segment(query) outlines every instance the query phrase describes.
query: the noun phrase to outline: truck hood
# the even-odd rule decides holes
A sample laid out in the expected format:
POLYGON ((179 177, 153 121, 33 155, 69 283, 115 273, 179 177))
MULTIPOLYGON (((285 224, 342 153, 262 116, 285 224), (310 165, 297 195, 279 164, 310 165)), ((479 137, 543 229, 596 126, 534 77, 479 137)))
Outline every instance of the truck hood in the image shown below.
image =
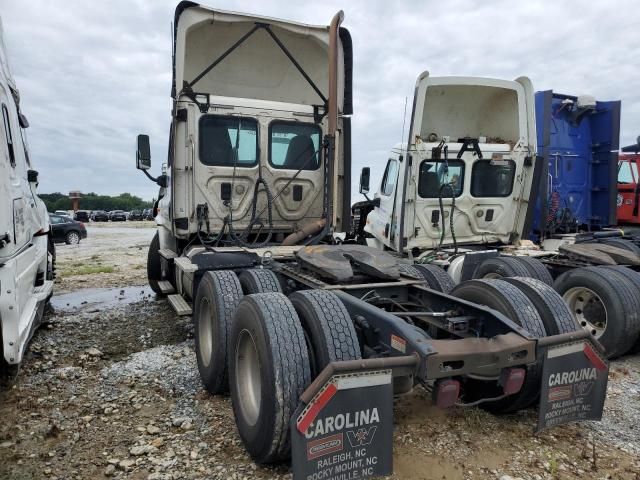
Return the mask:
MULTIPOLYGON (((176 7, 174 27, 174 49, 172 97, 178 98, 186 83, 190 84, 208 67, 223 55, 257 25, 266 25, 287 49, 326 98, 329 94, 329 27, 308 25, 275 19, 213 9, 190 2, 182 2, 176 7)), ((193 92, 210 94, 215 96, 262 100, 307 105, 324 105, 322 100, 265 28, 259 28, 192 86, 193 92)), ((340 44, 338 50, 338 110, 344 114, 351 114, 351 39, 347 29, 339 28, 340 44)))

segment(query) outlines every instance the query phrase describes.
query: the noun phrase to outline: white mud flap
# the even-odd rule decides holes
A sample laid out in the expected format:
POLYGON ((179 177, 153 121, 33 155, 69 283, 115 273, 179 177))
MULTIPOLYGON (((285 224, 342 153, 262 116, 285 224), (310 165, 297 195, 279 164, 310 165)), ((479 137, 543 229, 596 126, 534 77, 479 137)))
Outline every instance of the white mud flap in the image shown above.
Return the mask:
POLYGON ((352 373, 334 374, 321 386, 308 404, 299 406, 291 422, 293 480, 331 480, 364 479, 392 474, 393 432, 393 387, 391 370, 365 370, 352 373))
POLYGON ((538 425, 536 431, 566 423, 589 420, 599 421, 602 416, 607 387, 609 365, 588 341, 584 341, 548 348, 544 361, 538 425))

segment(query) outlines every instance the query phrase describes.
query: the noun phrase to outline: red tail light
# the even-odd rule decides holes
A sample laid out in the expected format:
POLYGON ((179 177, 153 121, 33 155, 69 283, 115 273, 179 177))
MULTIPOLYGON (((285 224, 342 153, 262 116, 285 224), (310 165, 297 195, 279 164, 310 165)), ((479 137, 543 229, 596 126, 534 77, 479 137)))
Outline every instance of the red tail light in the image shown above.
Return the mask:
POLYGON ((460 392, 460 382, 452 379, 445 380, 438 380, 433 391, 434 402, 438 407, 443 409, 454 406, 458 400, 460 392))
POLYGON ((525 369, 521 368, 510 368, 503 371, 499 382, 503 387, 504 395, 512 395, 519 392, 523 385, 526 375, 525 369))

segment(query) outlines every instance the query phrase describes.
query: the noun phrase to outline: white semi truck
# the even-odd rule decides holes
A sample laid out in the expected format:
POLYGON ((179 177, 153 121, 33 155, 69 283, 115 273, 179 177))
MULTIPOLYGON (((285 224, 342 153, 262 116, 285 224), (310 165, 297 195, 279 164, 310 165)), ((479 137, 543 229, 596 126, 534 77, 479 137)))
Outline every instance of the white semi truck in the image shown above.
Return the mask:
POLYGON ((51 238, 49 220, 45 205, 37 195, 38 175, 30 159, 24 130, 28 127, 28 121, 20 109, 20 96, 10 71, 6 51, 4 47, 2 26, 0 21, 0 106, 2 117, 0 126, 0 343, 2 350, 0 357, 0 383, 7 385, 16 375, 28 342, 42 318, 45 303, 52 293, 53 284, 55 249, 51 238))
MULTIPOLYGON (((390 473, 392 418, 391 393, 407 392, 417 383, 430 389, 437 406, 484 404, 494 412, 513 411, 533 405, 550 377, 563 369, 586 368, 593 377, 589 417, 542 415, 542 427, 600 416, 605 394, 607 368, 588 332, 576 330, 570 313, 549 286, 540 292, 501 279, 463 282, 451 290, 440 267, 426 266, 420 279, 405 273, 409 263, 371 246, 338 243, 349 229, 351 152, 350 119, 352 112, 352 45, 340 11, 325 27, 211 9, 191 2, 181 2, 175 12, 172 93, 173 106, 167 167, 157 179, 151 176, 149 137, 138 135, 137 167, 161 187, 156 210, 157 234, 148 249, 148 282, 159 295, 166 295, 178 315, 193 315, 198 368, 204 385, 214 395, 230 390, 237 429, 248 452, 259 464, 288 460, 293 446, 294 478, 336 478, 316 460, 332 452, 367 445, 363 450, 379 448, 374 467, 357 473, 361 477, 390 473)), ((519 111, 527 111, 528 81, 498 84, 506 93, 497 106, 518 123, 519 111), (511 112, 514 97, 519 110, 511 112)), ((498 201, 493 212, 516 223, 520 217, 498 201)), ((504 141, 519 140, 520 130, 501 124, 504 141)), ((495 147, 503 156, 492 160, 508 167, 512 153, 505 147, 495 147)), ((466 99, 470 102, 491 101, 480 91, 466 99)), ((527 135, 516 149, 524 157, 530 143, 527 135)), ((491 175, 495 164, 489 163, 484 174, 491 175)))
MULTIPOLYGON (((373 198, 354 205, 354 238, 359 242, 412 259, 420 267, 438 265, 446 269, 454 284, 468 279, 529 277, 555 287, 567 303, 577 323, 601 342, 610 358, 624 354, 640 344, 640 274, 630 268, 640 268, 640 256, 620 239, 614 246, 604 242, 575 243, 575 235, 556 241, 555 251, 542 250, 526 240, 531 229, 537 196, 548 179, 543 167, 547 160, 537 154, 533 89, 529 80, 521 77, 513 81, 468 77, 431 77, 426 71, 417 80, 408 142, 394 147, 389 155, 381 182, 373 198)), ((362 170, 360 192, 369 194, 369 166, 362 170)), ((597 232, 594 236, 605 237, 612 232, 597 232)))

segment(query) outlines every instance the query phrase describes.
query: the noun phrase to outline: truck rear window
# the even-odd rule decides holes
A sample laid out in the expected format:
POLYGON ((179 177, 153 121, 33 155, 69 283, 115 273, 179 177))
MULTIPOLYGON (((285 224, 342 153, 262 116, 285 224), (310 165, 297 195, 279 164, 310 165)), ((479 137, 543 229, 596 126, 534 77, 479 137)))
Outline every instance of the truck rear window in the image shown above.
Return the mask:
POLYGON ((511 160, 502 160, 498 161, 488 160, 479 160, 474 163, 472 171, 471 188, 471 195, 475 197, 504 197, 508 196, 512 193, 515 173, 515 163, 511 160))
POLYGON ((206 115, 200 118, 200 146, 199 153, 201 162, 206 165, 219 166, 228 166, 249 167, 257 164, 258 149, 257 134, 257 123, 255 119, 238 117, 226 117, 210 115, 206 115), (236 145, 237 147, 237 164, 236 161, 236 145))
POLYGON ((318 169, 320 165, 319 158, 319 150, 321 138, 321 130, 317 125, 311 124, 305 124, 290 122, 275 121, 270 124, 269 163, 276 168, 299 170, 314 170, 318 169))
POLYGON ((418 193, 421 198, 438 198, 442 189, 442 196, 446 198, 452 196, 452 190, 455 197, 461 196, 464 183, 464 173, 465 165, 463 161, 453 160, 447 162, 426 160, 420 163, 418 187, 418 193), (444 184, 449 184, 452 188, 446 187, 442 188, 444 184))

